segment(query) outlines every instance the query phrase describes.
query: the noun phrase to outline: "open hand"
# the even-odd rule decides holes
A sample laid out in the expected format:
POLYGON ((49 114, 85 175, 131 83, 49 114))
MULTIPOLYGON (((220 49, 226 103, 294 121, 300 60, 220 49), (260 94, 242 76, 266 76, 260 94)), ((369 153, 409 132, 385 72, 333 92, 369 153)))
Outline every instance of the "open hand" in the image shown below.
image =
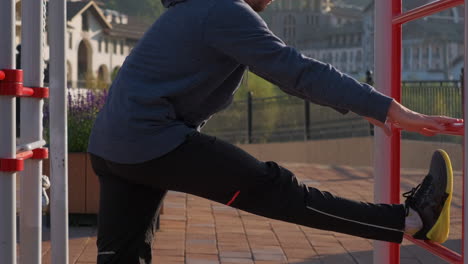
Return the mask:
POLYGON ((433 116, 421 114, 411 110, 405 107, 394 100, 391 104, 387 116, 387 122, 383 123, 374 119, 366 117, 369 122, 383 129, 386 135, 391 136, 391 125, 404 130, 412 132, 416 132, 426 136, 433 136, 446 130, 446 127, 452 124, 459 123, 463 123, 463 119, 452 118, 444 116, 433 116))

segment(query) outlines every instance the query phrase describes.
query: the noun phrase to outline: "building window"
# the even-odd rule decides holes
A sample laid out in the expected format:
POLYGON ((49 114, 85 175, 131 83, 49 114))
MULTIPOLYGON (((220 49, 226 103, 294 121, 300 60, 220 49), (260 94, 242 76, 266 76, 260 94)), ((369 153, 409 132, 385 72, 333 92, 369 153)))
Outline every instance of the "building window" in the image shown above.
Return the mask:
POLYGON ((406 69, 410 69, 410 49, 409 47, 405 47, 403 50, 403 68, 406 69))
POLYGON ((102 39, 99 39, 98 42, 98 52, 102 52, 102 39))
POLYGON ((117 41, 115 40, 113 40, 113 53, 116 54, 117 54, 117 41))
POLYGON ((88 17, 86 12, 82 14, 82 31, 89 31, 89 22, 88 17))
POLYGON ((356 66, 356 70, 358 71, 361 71, 362 59, 362 53, 359 49, 356 54, 356 59, 355 57, 356 64, 355 62, 356 66))
POLYGON ((440 57, 441 51, 440 53, 440 48, 438 45, 435 50, 435 52, 434 56, 438 58, 440 57))
POLYGON ((416 47, 412 50, 414 50, 413 55, 416 59, 417 58, 419 57, 419 47, 416 47))
POLYGON ((122 56, 124 53, 124 42, 122 39, 120 42, 120 52, 122 56))
POLYGON ((295 18, 291 15, 289 15, 285 17, 284 24, 284 32, 283 30, 285 40, 288 44, 293 45, 294 45, 296 32, 296 22, 295 18))
POLYGON ((422 51, 422 54, 423 58, 427 58, 429 53, 429 47, 424 47, 422 51))
POLYGON ((73 47, 73 35, 70 31, 69 33, 69 49, 72 49, 73 47))
POLYGON ((109 51, 109 43, 108 39, 105 39, 105 53, 108 53, 109 51))

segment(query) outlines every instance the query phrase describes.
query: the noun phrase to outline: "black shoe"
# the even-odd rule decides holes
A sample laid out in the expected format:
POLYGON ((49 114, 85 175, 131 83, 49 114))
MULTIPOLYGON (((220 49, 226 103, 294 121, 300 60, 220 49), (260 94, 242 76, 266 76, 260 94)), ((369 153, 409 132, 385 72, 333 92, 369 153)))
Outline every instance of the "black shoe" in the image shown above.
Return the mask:
POLYGON ((442 150, 437 150, 432 157, 429 173, 424 179, 422 183, 410 191, 403 194, 406 199, 405 204, 408 216, 409 207, 419 213, 423 223, 423 228, 416 233, 413 237, 417 239, 428 240, 435 242, 442 243, 446 241, 449 235, 450 221, 450 207, 452 198, 453 186, 453 174, 450 160, 446 152, 442 150))

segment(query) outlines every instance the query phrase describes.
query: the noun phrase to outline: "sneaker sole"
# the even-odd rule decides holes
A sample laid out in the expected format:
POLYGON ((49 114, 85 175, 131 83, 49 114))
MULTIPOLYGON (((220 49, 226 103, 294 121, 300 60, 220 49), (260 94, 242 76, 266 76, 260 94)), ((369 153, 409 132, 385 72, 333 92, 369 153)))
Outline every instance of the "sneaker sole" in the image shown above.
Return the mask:
POLYGON ((429 231, 426 236, 429 240, 434 242, 441 243, 445 242, 448 239, 450 227, 450 211, 453 189, 453 173, 451 164, 450 159, 447 153, 443 150, 439 149, 440 150, 436 150, 441 154, 444 159, 446 166, 447 184, 446 189, 446 193, 448 196, 445 202, 441 213, 435 224, 429 231))

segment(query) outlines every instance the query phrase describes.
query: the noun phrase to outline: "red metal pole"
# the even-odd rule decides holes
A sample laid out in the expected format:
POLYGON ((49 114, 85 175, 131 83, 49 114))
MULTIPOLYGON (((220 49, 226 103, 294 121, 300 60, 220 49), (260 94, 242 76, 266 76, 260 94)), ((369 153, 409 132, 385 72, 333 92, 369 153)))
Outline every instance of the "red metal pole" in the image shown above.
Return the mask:
MULTIPOLYGON (((467 247, 468 245, 467 236, 466 238, 468 225, 466 210, 468 210, 468 204, 466 201, 467 197, 466 195, 468 191, 467 189, 468 185, 467 178, 468 177, 467 172, 468 155, 467 151, 468 141, 468 130, 465 126, 464 132, 463 145, 463 177, 462 210, 462 255, 463 263, 467 264, 468 259, 465 255, 468 251, 467 247)), ((464 7, 464 34, 464 67, 462 71, 462 99, 463 115, 464 121, 468 116, 468 110, 467 99, 468 93, 466 92, 466 88, 468 84, 468 75, 465 73, 468 69, 468 22, 467 18, 468 12, 468 1, 464 7)))
MULTIPOLYGON (((396 101, 401 102, 401 54, 402 38, 401 25, 392 25, 392 54, 391 63, 392 67, 391 90, 391 95, 396 101)), ((393 126, 392 147, 392 165, 391 169, 392 171, 391 175, 392 179, 391 186, 392 191, 391 200, 392 203, 400 203, 400 152, 401 134, 399 129, 393 126)), ((401 0, 394 0, 392 7, 392 14, 394 17, 399 14, 401 14, 402 8, 401 0)))
MULTIPOLYGON (((391 95, 396 101, 401 102, 401 56, 402 36, 401 25, 397 24, 392 25, 392 41, 391 62, 391 70, 392 74, 391 79, 391 95)), ((391 162, 391 170, 390 174, 391 178, 390 195, 390 199, 391 203, 398 204, 400 203, 400 171, 401 161, 400 163, 401 155, 401 133, 399 129, 392 127, 391 148, 391 156, 390 154, 391 162)), ((400 245, 395 243, 390 243, 390 263, 400 263, 400 245)), ((402 0, 392 0, 392 17, 400 15, 402 11, 402 0)))
POLYGON ((0 71, 0 81, 5 79, 5 73, 2 71, 0 71))
POLYGON ((441 0, 435 1, 430 3, 414 9, 402 14, 400 14, 394 17, 393 22, 394 25, 403 24, 435 13, 454 7, 464 4, 464 0, 441 0))

